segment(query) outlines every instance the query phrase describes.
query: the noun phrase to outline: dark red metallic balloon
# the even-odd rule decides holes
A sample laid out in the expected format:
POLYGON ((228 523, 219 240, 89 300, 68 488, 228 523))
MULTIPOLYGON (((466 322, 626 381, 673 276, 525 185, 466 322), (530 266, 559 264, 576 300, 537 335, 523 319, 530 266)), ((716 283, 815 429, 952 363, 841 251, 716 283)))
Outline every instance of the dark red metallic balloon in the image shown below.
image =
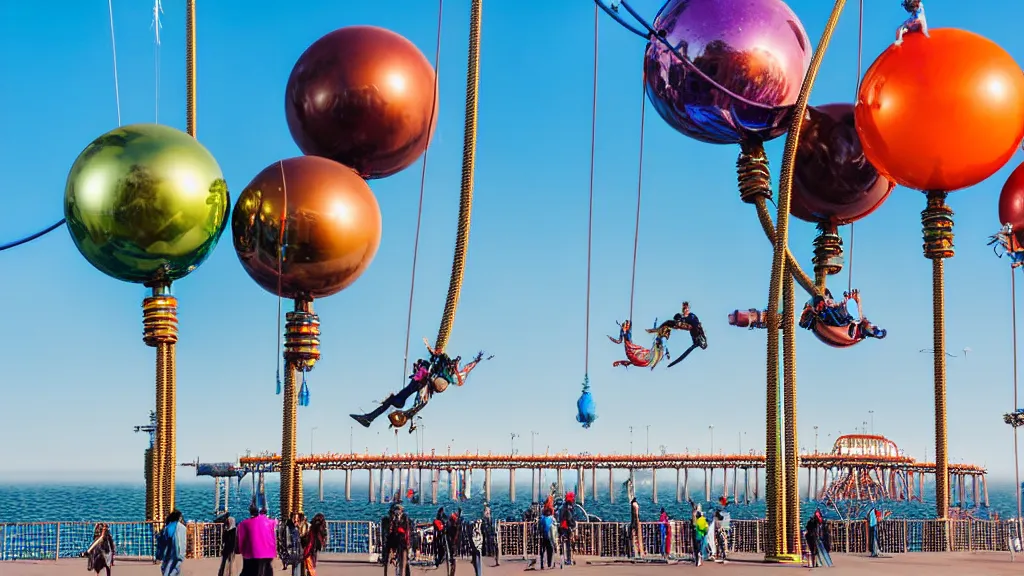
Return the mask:
POLYGON ((1024 163, 1021 163, 1011 174, 1002 188, 998 206, 999 220, 1001 225, 1010 224, 1018 244, 1024 239, 1024 163))
POLYGON ((380 209, 376 199, 366 182, 351 169, 331 160, 313 156, 304 156, 276 162, 266 168, 251 181, 238 198, 232 217, 232 235, 236 252, 245 270, 261 287, 274 294, 289 298, 319 298, 336 293, 354 283, 372 262, 380 243, 382 229, 380 209), (282 234, 282 220, 286 226, 282 234))
POLYGON ((286 119, 293 139, 304 154, 329 158, 351 167, 366 179, 386 177, 408 167, 424 153, 436 126, 436 94, 435 71, 427 59, 413 43, 398 34, 382 28, 370 26, 353 26, 335 30, 316 41, 299 57, 288 80, 285 98, 286 119))
POLYGON ((888 197, 895 184, 877 172, 865 157, 854 123, 854 104, 841 103, 808 108, 803 123, 794 169, 791 211, 792 216, 809 222, 840 226, 860 220, 875 211, 888 197))

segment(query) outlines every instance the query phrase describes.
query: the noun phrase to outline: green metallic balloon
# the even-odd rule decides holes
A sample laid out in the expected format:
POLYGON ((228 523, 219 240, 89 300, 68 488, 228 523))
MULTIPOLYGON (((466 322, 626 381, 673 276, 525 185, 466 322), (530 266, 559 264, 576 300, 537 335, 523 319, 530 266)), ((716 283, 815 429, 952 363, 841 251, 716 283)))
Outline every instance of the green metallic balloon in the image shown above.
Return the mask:
POLYGON ((108 275, 123 281, 150 284, 168 283, 186 276, 205 260, 213 250, 226 226, 230 203, 227 187, 220 168, 209 151, 188 134, 166 126, 154 124, 136 124, 118 128, 97 138, 78 156, 68 176, 65 194, 65 216, 69 230, 78 249, 93 266, 108 275))

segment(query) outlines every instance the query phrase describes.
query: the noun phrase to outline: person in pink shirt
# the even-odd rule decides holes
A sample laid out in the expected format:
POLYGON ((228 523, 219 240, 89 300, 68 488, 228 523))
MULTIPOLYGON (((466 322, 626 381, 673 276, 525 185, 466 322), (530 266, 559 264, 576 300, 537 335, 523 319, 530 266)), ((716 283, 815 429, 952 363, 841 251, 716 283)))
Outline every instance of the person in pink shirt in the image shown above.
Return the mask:
POLYGON ((257 509, 255 497, 249 508, 251 517, 238 524, 237 531, 237 542, 238 552, 243 556, 243 563, 240 576, 273 576, 273 569, 272 562, 276 555, 276 544, 277 520, 268 517, 266 508, 257 509))

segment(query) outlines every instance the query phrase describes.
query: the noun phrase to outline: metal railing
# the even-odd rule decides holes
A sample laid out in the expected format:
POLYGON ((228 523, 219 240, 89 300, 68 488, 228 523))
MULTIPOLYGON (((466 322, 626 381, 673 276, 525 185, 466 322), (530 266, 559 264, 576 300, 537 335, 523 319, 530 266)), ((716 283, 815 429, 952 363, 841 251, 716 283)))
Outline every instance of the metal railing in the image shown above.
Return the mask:
MULTIPOLYGON (((920 552, 967 551, 1007 552, 1018 535, 1016 522, 966 519, 950 520, 913 520, 887 519, 878 524, 881 552, 888 554, 920 552)), ((29 523, 0 523, 0 560, 50 560, 81 557, 91 544, 96 522, 33 522, 29 523)), ((631 527, 626 522, 579 523, 571 545, 575 556, 621 558, 637 556, 640 551, 633 549, 631 527)), ((322 553, 364 557, 372 561, 380 555, 382 541, 379 523, 364 521, 328 521, 328 545, 322 553)), ((486 555, 507 559, 536 558, 539 554, 539 537, 534 522, 498 522, 484 534, 486 555)), ((640 541, 645 555, 685 556, 693 553, 693 529, 688 521, 672 521, 667 524, 647 521, 640 526, 640 541)), ((163 523, 133 522, 107 522, 119 557, 154 558, 156 533, 163 523)), ((868 553, 868 529, 866 520, 828 522, 832 553, 868 553)), ((222 524, 196 522, 187 524, 187 558, 219 557, 222 550, 222 524)), ((732 520, 728 540, 729 552, 764 553, 766 533, 764 520, 732 520)), ((417 530, 413 537, 413 559, 433 559, 437 545, 431 528, 417 530)), ((463 538, 454 553, 461 558, 469 555, 469 542, 463 538)))

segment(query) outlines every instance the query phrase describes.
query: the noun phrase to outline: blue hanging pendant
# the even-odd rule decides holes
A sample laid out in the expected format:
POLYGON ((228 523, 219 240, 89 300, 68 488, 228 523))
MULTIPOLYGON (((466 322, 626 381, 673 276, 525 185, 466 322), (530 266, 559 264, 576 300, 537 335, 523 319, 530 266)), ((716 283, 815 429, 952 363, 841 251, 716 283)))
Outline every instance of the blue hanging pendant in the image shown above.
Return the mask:
POLYGON ((309 390, 306 381, 305 373, 303 371, 302 382, 299 394, 299 406, 309 406, 309 390))
POLYGON ((280 395, 282 391, 282 384, 280 376, 280 369, 278 369, 276 381, 276 395, 280 395))
POLYGON ((589 380, 588 375, 585 375, 581 395, 577 402, 577 412, 576 419, 585 429, 590 427, 593 422, 597 419, 595 402, 590 391, 589 380))

